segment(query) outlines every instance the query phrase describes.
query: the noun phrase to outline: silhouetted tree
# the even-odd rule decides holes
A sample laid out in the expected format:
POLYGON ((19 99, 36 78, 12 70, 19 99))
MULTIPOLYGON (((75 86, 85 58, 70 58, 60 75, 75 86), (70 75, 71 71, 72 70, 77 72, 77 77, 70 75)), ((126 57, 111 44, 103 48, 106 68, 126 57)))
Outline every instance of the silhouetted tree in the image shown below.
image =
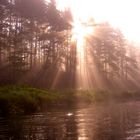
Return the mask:
POLYGON ((112 28, 108 23, 102 23, 104 24, 100 24, 100 26, 96 27, 94 33, 93 37, 90 37, 90 43, 92 46, 94 60, 96 63, 97 67, 100 72, 101 75, 105 77, 109 80, 113 81, 114 80, 126 81, 128 82, 132 80, 137 79, 136 76, 136 74, 138 78, 138 67, 135 54, 132 45, 131 46, 131 51, 128 51, 129 45, 126 41, 121 31, 117 29, 112 28))

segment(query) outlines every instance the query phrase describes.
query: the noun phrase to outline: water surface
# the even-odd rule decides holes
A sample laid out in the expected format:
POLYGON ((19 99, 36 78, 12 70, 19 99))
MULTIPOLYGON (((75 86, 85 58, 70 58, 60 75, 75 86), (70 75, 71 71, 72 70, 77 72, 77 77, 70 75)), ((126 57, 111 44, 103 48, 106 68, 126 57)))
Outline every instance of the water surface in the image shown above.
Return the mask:
POLYGON ((72 108, 61 108, 57 109, 47 110, 43 112, 25 116, 5 118, 0 116, 0 140, 140 140, 140 102, 132 101, 134 102, 116 103, 107 103, 109 104, 102 103, 98 104, 86 105, 82 106, 78 105, 72 108))

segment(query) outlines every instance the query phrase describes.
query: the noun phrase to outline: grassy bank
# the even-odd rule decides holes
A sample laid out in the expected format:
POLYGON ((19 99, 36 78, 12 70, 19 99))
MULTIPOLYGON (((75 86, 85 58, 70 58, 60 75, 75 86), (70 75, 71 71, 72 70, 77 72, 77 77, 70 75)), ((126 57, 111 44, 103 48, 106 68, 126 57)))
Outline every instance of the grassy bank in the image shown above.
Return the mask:
POLYGON ((40 110, 44 108, 49 106, 53 106, 63 104, 72 104, 70 103, 74 102, 74 96, 73 91, 65 91, 67 92, 55 91, 43 90, 29 87, 25 86, 16 87, 18 86, 6 86, 4 87, 0 87, 0 113, 3 114, 11 114, 20 113, 18 114, 27 113, 31 113, 35 111, 40 110))
POLYGON ((87 103, 114 100, 123 101, 121 100, 135 99, 139 99, 140 95, 139 92, 135 92, 133 91, 116 93, 105 91, 86 91, 66 90, 60 91, 62 90, 57 91, 47 90, 43 90, 29 87, 25 86, 6 86, 4 87, 0 87, 0 113, 3 114, 15 114, 19 113, 20 114, 26 113, 30 113, 49 107, 47 108, 54 106, 59 106, 63 105, 65 106, 72 105, 78 102, 85 102, 87 103))

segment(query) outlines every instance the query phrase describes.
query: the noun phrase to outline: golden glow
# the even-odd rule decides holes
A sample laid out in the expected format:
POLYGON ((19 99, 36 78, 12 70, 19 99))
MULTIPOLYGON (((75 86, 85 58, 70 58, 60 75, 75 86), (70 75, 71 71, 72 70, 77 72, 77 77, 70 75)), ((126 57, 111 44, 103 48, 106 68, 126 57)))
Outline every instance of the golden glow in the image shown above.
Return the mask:
POLYGON ((93 33, 93 27, 87 26, 82 22, 80 20, 76 22, 75 22, 73 26, 73 32, 72 30, 73 34, 73 38, 79 41, 81 44, 82 46, 83 39, 88 36, 88 35, 93 33))
POLYGON ((65 115, 70 116, 74 115, 72 114, 74 113, 70 113, 70 112, 65 115))
POLYGON ((63 7, 70 7, 74 16, 74 19, 77 23, 77 20, 81 19, 83 21, 88 21, 89 18, 92 17, 95 19, 96 23, 107 21, 108 22, 115 27, 120 28, 123 32, 127 39, 128 38, 130 40, 139 41, 140 43, 140 26, 139 28, 140 22, 140 18, 138 15, 140 12, 140 7, 139 9, 140 1, 140 0, 56 0, 56 1, 58 4, 58 8, 63 9, 65 8, 63 7))
POLYGON ((90 44, 87 44, 87 42, 85 38, 88 34, 92 33, 94 28, 92 26, 92 28, 85 25, 90 24, 88 21, 93 18, 97 24, 103 22, 109 22, 112 26, 116 28, 120 28, 127 39, 135 41, 139 43, 140 43, 140 18, 138 15, 140 12, 139 4, 140 6, 140 0, 56 0, 58 8, 60 9, 64 9, 68 7, 71 9, 74 18, 73 33, 73 38, 76 39, 77 43, 77 69, 76 73, 77 87, 79 89, 84 89, 97 88, 103 87, 104 90, 106 85, 103 80, 96 67, 96 66, 93 59, 92 63, 91 64, 90 59, 91 59, 93 54, 92 53, 90 54, 88 50, 90 49, 90 44))
POLYGON ((76 39, 77 43, 77 51, 76 49, 77 55, 77 62, 76 79, 76 85, 77 89, 89 89, 89 85, 88 70, 86 58, 87 54, 87 47, 88 49, 87 42, 86 37, 87 37, 91 34, 93 34, 94 30, 93 31, 94 27, 89 25, 88 24, 88 23, 83 22, 80 20, 76 22, 75 23, 73 26, 73 38, 76 39))

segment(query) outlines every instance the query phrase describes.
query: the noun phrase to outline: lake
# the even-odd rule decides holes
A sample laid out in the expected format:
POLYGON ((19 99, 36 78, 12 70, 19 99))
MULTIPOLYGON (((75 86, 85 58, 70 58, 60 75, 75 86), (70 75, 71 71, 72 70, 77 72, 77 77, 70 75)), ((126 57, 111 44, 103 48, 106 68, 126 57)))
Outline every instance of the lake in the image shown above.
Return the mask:
POLYGON ((140 102, 138 101, 119 103, 112 103, 114 102, 106 103, 101 103, 81 105, 79 104, 75 105, 75 107, 69 107, 65 108, 61 107, 59 108, 47 109, 43 112, 39 112, 31 115, 7 117, 0 117, 0 140, 140 140, 140 102))

